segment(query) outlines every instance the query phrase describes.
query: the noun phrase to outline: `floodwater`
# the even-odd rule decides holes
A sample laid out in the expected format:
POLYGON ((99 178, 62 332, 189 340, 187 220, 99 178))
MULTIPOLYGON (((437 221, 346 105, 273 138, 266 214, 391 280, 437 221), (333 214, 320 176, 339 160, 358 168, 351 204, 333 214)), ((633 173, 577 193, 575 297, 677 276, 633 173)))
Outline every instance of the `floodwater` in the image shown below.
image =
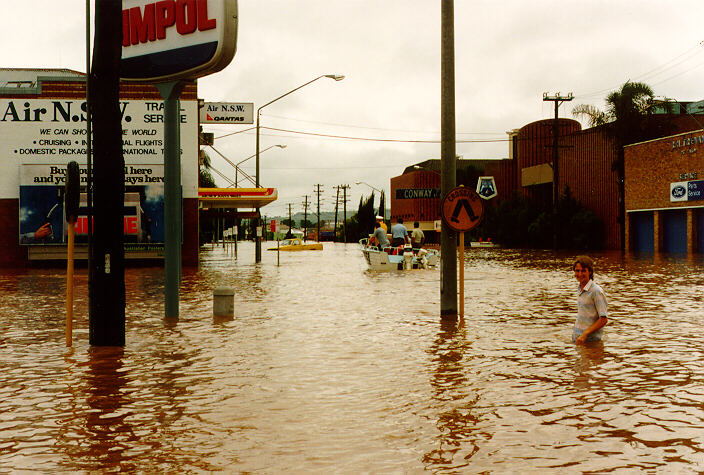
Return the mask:
POLYGON ((596 280, 608 292, 610 316, 603 345, 583 349, 569 340, 576 310, 576 284, 570 268, 574 254, 494 249, 467 249, 464 324, 442 324, 439 315, 439 270, 378 274, 368 272, 357 246, 326 243, 324 251, 281 253, 278 267, 275 252, 263 251, 263 263, 255 266, 252 243, 240 243, 237 257, 221 248, 204 248, 200 270, 184 271, 179 322, 163 320, 163 271, 152 267, 127 270, 126 348, 91 348, 88 344, 86 272, 77 270, 75 347, 67 349, 64 342, 64 272, 57 269, 2 272, 0 283, 0 471, 76 471, 318 473, 498 473, 629 472, 684 473, 704 471, 704 262, 699 258, 596 253, 596 280), (235 317, 231 320, 213 320, 212 293, 220 285, 235 289, 235 317))

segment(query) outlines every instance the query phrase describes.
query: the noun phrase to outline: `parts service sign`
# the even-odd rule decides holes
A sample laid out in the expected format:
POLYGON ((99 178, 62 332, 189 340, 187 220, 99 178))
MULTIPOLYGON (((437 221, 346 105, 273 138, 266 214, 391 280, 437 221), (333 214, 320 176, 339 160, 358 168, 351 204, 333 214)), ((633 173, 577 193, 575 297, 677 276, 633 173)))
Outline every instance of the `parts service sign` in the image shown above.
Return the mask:
POLYGON ((122 46, 121 79, 158 82, 180 79, 195 79, 221 70, 229 64, 236 52, 237 28, 237 0, 123 0, 122 21, 123 41, 122 46))

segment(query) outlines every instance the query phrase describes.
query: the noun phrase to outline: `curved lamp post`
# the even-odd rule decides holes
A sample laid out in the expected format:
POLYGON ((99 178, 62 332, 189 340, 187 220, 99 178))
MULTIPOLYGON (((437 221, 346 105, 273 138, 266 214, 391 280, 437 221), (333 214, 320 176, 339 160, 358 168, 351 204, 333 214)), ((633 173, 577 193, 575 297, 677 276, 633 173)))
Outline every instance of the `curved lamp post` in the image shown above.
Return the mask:
MULTIPOLYGON (((260 113, 262 109, 300 89, 322 78, 330 78, 336 81, 342 80, 346 76, 331 74, 319 76, 295 88, 276 98, 261 106, 257 110, 256 133, 256 146, 255 185, 258 189, 260 186, 260 162, 259 157, 260 153, 259 149, 260 139, 260 113)), ((261 262, 261 238, 257 235, 255 238, 255 262, 261 262)), ((259 219, 259 208, 257 208, 257 228, 260 224, 259 219)))
POLYGON ((384 192, 383 191, 365 182, 361 181, 358 181, 354 183, 358 185, 363 184, 367 186, 380 193, 380 194, 384 192))

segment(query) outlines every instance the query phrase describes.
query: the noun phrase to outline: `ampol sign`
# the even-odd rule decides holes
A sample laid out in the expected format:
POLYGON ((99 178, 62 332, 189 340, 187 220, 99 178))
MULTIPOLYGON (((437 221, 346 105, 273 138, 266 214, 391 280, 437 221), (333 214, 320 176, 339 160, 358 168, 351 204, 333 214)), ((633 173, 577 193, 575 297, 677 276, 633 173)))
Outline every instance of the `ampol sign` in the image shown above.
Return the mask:
POLYGON ((180 79, 193 79, 221 70, 231 62, 236 50, 237 28, 237 0, 123 0, 122 21, 123 36, 121 70, 122 79, 145 81, 160 81, 180 79))

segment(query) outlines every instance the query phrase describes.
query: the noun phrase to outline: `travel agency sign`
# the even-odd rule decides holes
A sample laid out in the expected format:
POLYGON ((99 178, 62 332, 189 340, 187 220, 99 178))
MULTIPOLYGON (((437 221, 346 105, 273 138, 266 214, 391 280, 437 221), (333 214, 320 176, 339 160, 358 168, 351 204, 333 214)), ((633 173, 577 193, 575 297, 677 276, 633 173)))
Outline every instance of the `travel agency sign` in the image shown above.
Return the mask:
POLYGON ((182 79, 195 79, 221 70, 229 64, 236 52, 237 28, 237 0, 123 0, 122 21, 123 40, 122 44, 121 79, 152 82, 182 79))

